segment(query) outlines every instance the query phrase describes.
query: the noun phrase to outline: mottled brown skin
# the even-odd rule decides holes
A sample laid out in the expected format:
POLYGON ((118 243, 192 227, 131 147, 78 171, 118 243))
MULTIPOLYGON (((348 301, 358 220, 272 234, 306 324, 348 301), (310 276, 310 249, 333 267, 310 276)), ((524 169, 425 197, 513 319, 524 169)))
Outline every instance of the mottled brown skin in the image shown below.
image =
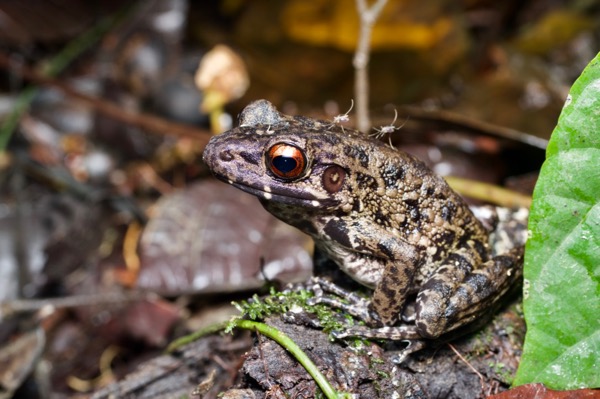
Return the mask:
POLYGON ((240 116, 240 126, 210 140, 204 154, 204 160, 217 177, 258 197, 266 209, 280 219, 311 235, 319 248, 357 282, 374 289, 370 309, 373 316, 368 322, 375 325, 391 326, 397 322, 409 295, 417 292, 415 328, 397 338, 434 338, 471 322, 498 300, 520 275, 519 259, 521 252, 518 248, 507 255, 491 259, 487 232, 461 198, 438 176, 417 159, 358 132, 324 121, 319 121, 300 116, 292 117, 280 113, 267 101, 259 100, 246 107, 240 116), (274 171, 266 153, 277 143, 292 145, 304 153, 306 166, 298 177, 281 179, 274 171))

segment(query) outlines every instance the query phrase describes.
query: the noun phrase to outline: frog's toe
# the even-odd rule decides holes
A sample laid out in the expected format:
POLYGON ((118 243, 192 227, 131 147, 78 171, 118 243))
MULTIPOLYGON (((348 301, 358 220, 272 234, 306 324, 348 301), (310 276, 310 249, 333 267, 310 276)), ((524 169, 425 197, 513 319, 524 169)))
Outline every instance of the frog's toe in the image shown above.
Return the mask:
POLYGON ((423 340, 415 339, 417 340, 405 340, 409 343, 407 347, 399 351, 391 357, 391 361, 395 364, 402 364, 410 354, 414 353, 423 349, 427 346, 427 341, 423 340))
POLYGON ((382 325, 381 321, 378 315, 371 310, 371 301, 360 296, 355 293, 348 291, 329 281, 315 276, 312 280, 315 284, 311 289, 315 296, 307 300, 308 305, 324 304, 332 308, 343 310, 352 316, 372 326, 378 326, 382 325), (324 294, 329 293, 333 294, 332 296, 324 294))
POLYGON ((362 297, 353 292, 346 290, 338 285, 326 279, 318 277, 311 278, 312 285, 311 289, 315 295, 315 297, 324 296, 324 292, 330 293, 335 295, 353 304, 361 305, 366 303, 368 306, 368 301, 362 297))
POLYGON ((363 299, 358 303, 348 303, 339 298, 323 295, 321 296, 316 296, 307 300, 308 305, 324 304, 335 309, 339 309, 368 324, 372 325, 376 325, 380 324, 377 317, 369 308, 369 301, 363 299))
POLYGON ((402 363, 409 355, 426 347, 428 341, 422 338, 414 325, 402 325, 400 326, 375 328, 371 328, 364 326, 356 326, 350 327, 342 331, 338 331, 331 333, 335 338, 339 339, 351 337, 358 337, 370 339, 382 339, 394 341, 401 341, 407 343, 407 346, 393 355, 391 359, 393 363, 398 364, 402 363))
POLYGON ((332 333, 335 338, 358 337, 373 339, 383 339, 397 341, 401 341, 406 340, 410 341, 421 340, 421 338, 414 326, 400 326, 390 327, 372 328, 364 326, 354 326, 348 328, 343 331, 339 331, 332 333))
POLYGON ((307 311, 300 309, 294 308, 289 311, 282 314, 281 316, 284 321, 290 324, 301 325, 308 326, 314 328, 319 329, 323 327, 320 321, 316 315, 307 311))

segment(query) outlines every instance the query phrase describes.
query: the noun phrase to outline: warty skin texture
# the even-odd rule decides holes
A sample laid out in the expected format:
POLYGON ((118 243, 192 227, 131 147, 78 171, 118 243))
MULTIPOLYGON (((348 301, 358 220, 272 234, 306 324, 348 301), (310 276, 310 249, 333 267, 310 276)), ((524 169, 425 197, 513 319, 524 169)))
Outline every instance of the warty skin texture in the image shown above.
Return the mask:
POLYGON ((517 264, 521 253, 517 250, 503 258, 491 259, 487 232, 462 199, 445 182, 416 158, 360 133, 329 122, 281 114, 268 101, 260 100, 249 105, 240 116, 240 126, 212 139, 205 150, 204 160, 216 177, 258 197, 265 208, 277 217, 312 236, 318 248, 327 254, 338 266, 359 283, 374 289, 370 308, 375 315, 374 324, 390 326, 397 322, 408 296, 417 293, 415 326, 419 336, 433 338, 470 322, 505 293, 515 279, 515 273, 508 279, 502 274, 517 264), (283 178, 274 173, 273 162, 269 157, 269 150, 280 144, 297 149, 305 166, 297 177, 283 178))

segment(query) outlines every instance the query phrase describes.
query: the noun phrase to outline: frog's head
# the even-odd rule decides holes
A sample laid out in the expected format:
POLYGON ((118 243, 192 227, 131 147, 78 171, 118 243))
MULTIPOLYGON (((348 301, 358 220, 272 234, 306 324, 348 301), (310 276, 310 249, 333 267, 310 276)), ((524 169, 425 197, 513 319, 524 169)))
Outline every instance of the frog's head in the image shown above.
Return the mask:
POLYGON ((329 122, 300 117, 292 117, 279 113, 272 104, 265 100, 259 100, 247 106, 241 114, 239 127, 212 138, 204 151, 204 160, 216 177, 258 197, 268 208, 287 207, 300 208, 311 213, 332 212, 348 213, 362 205, 360 198, 364 194, 377 189, 377 184, 383 182, 372 174, 374 164, 382 160, 370 159, 371 154, 380 154, 380 151, 373 151, 373 147, 384 147, 381 143, 368 139, 365 135, 340 127, 329 122))

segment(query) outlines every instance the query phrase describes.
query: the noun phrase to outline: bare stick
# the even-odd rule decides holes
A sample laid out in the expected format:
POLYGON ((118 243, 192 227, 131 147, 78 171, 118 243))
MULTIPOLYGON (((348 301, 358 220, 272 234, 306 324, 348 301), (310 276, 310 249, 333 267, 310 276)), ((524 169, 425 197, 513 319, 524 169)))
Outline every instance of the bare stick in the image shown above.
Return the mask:
POLYGON ((356 5, 360 21, 360 26, 359 39, 353 61, 353 65, 355 69, 355 91, 356 105, 357 125, 358 131, 367 132, 371 126, 368 109, 369 107, 368 65, 370 56, 370 43, 372 28, 385 4, 388 0, 378 0, 370 7, 367 6, 367 0, 356 0, 356 5))
MULTIPOLYGON (((135 126, 150 132, 163 135, 170 135, 182 137, 191 137, 196 139, 202 147, 207 143, 210 137, 210 132, 193 126, 174 122, 149 114, 130 112, 115 104, 100 98, 93 97, 82 93, 59 81, 45 76, 34 71, 30 68, 22 66, 16 73, 20 74, 22 77, 35 83, 41 85, 59 90, 68 96, 76 99, 90 106, 95 110, 110 118, 127 124, 131 126, 135 126)), ((0 52, 0 68, 11 70, 10 58, 5 54, 0 52)))
MULTIPOLYGON (((99 40, 108 32, 124 21, 137 6, 126 5, 118 13, 113 16, 104 18, 95 26, 88 31, 78 36, 69 43, 54 57, 49 62, 43 69, 43 75, 50 77, 56 75, 66 68, 73 60, 99 40)), ((29 86, 20 94, 11 113, 0 126, 0 152, 5 149, 22 116, 27 110, 31 102, 37 93, 37 88, 29 86)), ((11 66, 10 58, 7 58, 9 67, 11 66)))
POLYGON ((4 301, 0 302, 0 322, 6 318, 15 314, 26 312, 40 311, 46 309, 71 308, 83 306, 98 306, 117 303, 122 303, 152 299, 159 296, 154 293, 142 291, 132 291, 128 292, 111 292, 96 294, 78 295, 59 298, 37 299, 23 299, 4 301))
POLYGON ((448 345, 453 352, 458 356, 460 360, 468 366, 479 378, 481 386, 481 393, 485 392, 485 381, 483 376, 478 370, 474 368, 472 364, 462 356, 460 352, 453 346, 453 345, 449 344, 448 345))

